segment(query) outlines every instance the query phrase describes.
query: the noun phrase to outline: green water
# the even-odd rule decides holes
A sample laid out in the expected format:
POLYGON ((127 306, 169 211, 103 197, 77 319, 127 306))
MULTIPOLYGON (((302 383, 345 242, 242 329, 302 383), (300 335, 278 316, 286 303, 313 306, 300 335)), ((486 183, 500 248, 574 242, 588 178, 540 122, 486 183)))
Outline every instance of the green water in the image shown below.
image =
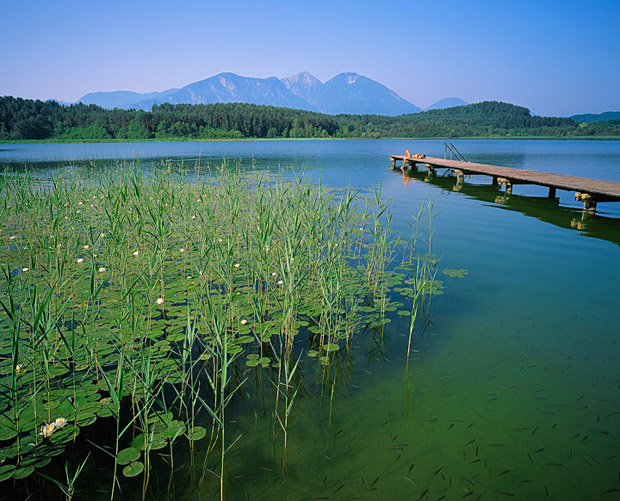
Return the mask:
MULTIPOLYGON (((512 198, 500 200, 485 178, 467 180, 461 192, 452 191, 450 180, 405 179, 400 172, 389 171, 387 155, 405 150, 443 157, 443 141, 276 141, 268 142, 114 145, 17 145, 0 152, 0 161, 21 169, 24 164, 57 172, 81 167, 83 161, 110 166, 110 159, 140 157, 145 168, 160 157, 182 158, 190 170, 195 161, 219 163, 223 156, 246 167, 274 171, 287 166, 331 187, 352 186, 366 192, 380 186, 384 196, 391 197, 396 233, 405 235, 412 215, 424 198, 434 202, 433 247, 440 260, 438 277, 445 282, 444 294, 432 299, 429 329, 417 331, 409 375, 405 373, 408 321, 394 314, 383 333, 357 332, 350 355, 342 356, 327 378, 316 364, 306 363, 301 381, 304 390, 296 400, 289 422, 287 468, 281 471, 281 436, 274 429, 269 374, 253 371, 229 413, 229 437, 243 436, 228 453, 225 484, 228 499, 436 499, 485 498, 614 499, 620 488, 620 360, 618 313, 620 294, 620 211, 617 203, 600 204, 597 216, 583 218, 570 193, 558 192, 559 200, 544 200, 546 189, 516 186, 512 198), (442 275, 443 268, 468 269, 464 279, 442 275), (336 378, 332 400, 330 381, 336 378)), ((620 143, 565 141, 479 141, 455 143, 469 160, 620 181, 620 143)), ((200 489, 191 480, 188 462, 177 459, 175 480, 170 487, 165 466, 160 464, 161 480, 153 479, 153 497, 208 499, 218 497, 219 482, 209 473, 200 489)), ((136 492, 129 483, 122 496, 132 500, 136 492)), ((207 465, 215 469, 215 456, 207 465)))

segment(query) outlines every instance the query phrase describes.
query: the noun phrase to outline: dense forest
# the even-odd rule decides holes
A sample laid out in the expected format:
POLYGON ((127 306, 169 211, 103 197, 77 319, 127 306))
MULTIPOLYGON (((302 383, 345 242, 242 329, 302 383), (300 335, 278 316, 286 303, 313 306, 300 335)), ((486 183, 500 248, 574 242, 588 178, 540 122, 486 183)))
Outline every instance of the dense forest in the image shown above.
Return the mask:
POLYGON ((497 137, 604 137, 620 137, 620 119, 585 124, 566 118, 532 116, 527 108, 499 102, 485 102, 463 106, 392 117, 376 115, 329 115, 294 109, 239 103, 196 105, 185 104, 173 105, 167 104, 155 105, 150 112, 138 110, 105 109, 95 105, 74 104, 62 105, 54 101, 29 100, 11 97, 0 97, 0 141, 13 140, 48 140, 71 141, 175 139, 262 138, 416 138, 497 137))

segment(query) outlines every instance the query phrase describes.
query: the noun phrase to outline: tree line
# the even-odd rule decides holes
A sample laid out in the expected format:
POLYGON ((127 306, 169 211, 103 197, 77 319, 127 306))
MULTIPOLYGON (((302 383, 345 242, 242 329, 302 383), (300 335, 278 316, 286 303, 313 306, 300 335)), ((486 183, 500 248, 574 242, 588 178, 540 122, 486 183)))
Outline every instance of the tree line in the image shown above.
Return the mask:
POLYGON ((54 101, 45 102, 5 96, 0 98, 0 140, 48 140, 71 141, 175 139, 274 138, 385 138, 416 137, 420 138, 495 137, 578 137, 597 136, 620 137, 620 120, 601 121, 587 124, 577 122, 569 118, 532 116, 527 108, 499 102, 484 102, 470 105, 392 117, 377 115, 329 115, 301 110, 243 103, 189 104, 166 104, 154 105, 151 111, 115 109, 111 110, 95 105, 76 104, 64 105, 54 101))

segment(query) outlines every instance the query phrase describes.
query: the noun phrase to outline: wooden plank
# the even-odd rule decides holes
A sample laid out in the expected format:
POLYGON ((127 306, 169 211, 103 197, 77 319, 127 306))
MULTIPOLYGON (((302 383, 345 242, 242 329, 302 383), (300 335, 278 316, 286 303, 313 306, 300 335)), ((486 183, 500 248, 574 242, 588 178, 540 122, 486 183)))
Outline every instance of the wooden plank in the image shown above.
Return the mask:
MULTIPOLYGON (((560 174, 490 165, 471 162, 465 162, 432 157, 426 157, 422 159, 414 159, 414 163, 423 163, 438 167, 457 169, 467 174, 482 174, 494 177, 503 177, 508 179, 514 184, 532 184, 570 191, 585 192, 591 195, 599 201, 611 201, 620 200, 620 182, 610 181, 560 174)), ((390 155, 390 159, 397 161, 404 161, 404 155, 390 155)))

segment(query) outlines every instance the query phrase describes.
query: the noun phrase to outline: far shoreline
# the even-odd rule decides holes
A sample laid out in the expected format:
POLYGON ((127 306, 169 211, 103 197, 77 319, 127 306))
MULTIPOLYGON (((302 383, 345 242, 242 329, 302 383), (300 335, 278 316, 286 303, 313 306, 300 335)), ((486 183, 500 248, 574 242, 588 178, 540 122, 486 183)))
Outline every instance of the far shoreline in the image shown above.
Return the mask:
POLYGON ((463 140, 550 140, 559 141, 568 140, 591 141, 620 141, 620 136, 537 136, 466 136, 464 137, 389 137, 373 138, 355 137, 339 138, 335 137, 329 138, 160 138, 138 139, 104 139, 82 140, 64 140, 60 139, 52 140, 0 140, 0 145, 23 144, 96 144, 119 143, 154 143, 177 142, 238 142, 261 141, 314 141, 383 140, 408 140, 413 141, 436 140, 450 141, 463 140))

